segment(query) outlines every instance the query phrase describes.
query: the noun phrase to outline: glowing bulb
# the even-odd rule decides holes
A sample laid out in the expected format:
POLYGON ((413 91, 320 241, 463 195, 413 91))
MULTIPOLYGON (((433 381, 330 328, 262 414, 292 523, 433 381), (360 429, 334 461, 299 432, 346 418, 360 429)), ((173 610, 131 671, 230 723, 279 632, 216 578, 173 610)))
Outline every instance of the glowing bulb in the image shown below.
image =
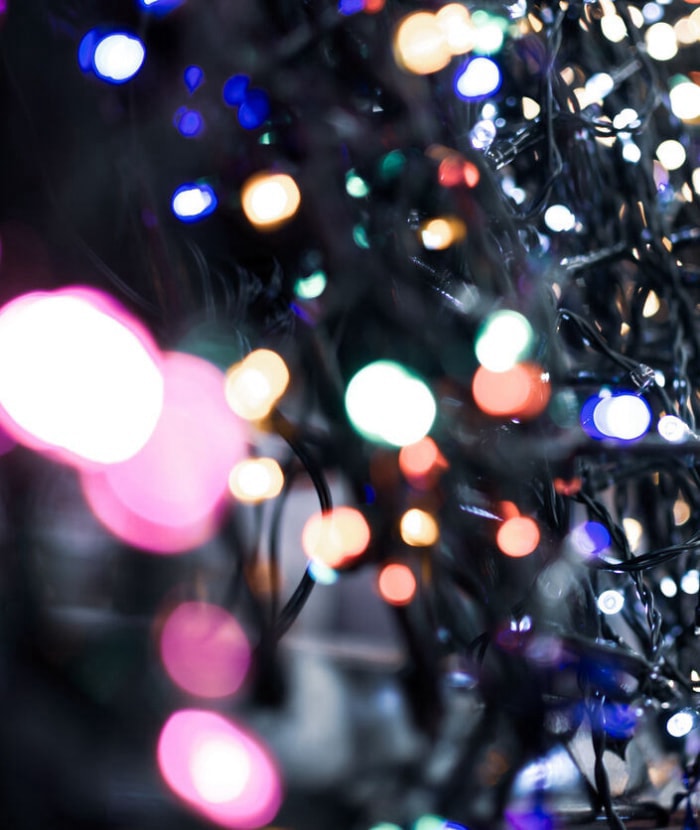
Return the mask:
POLYGON ((487 57, 475 57, 468 62, 462 72, 455 77, 455 90, 460 97, 466 100, 473 100, 483 98, 493 94, 500 88, 502 79, 500 70, 496 62, 487 57))
POLYGON ((307 277, 298 279, 295 284, 295 292, 298 297, 308 300, 317 298, 323 293, 327 285, 327 279, 326 274, 322 271, 316 271, 307 277))
POLYGON ((471 22, 469 11, 459 3, 449 3, 436 12, 436 20, 443 34, 450 52, 454 55, 464 54, 473 48, 475 40, 475 32, 471 22))
POLYGON ((515 417, 523 419, 534 418, 543 412, 547 405, 551 392, 547 377, 536 364, 518 363, 509 370, 494 372, 480 365, 472 380, 472 393, 475 402, 481 411, 488 415, 496 417, 515 417))
POLYGON ((391 605, 400 606, 410 603, 415 595, 417 586, 416 579, 411 569, 405 565, 396 563, 384 566, 378 575, 378 587, 380 594, 385 601, 391 605))
POLYGON ((598 431, 605 437, 629 441, 641 438, 648 430, 651 423, 652 413, 646 401, 638 395, 627 393, 623 393, 600 398, 593 411, 593 422, 598 431))
POLYGON ((625 517, 622 521, 623 529, 627 538, 630 548, 633 552, 638 548, 641 542, 643 534, 643 529, 642 525, 638 520, 631 517, 625 517))
POLYGON ((695 722, 695 713, 687 709, 676 713, 669 718, 666 724, 666 728, 669 735, 677 738, 686 736, 694 728, 695 722))
POLYGON ((211 187, 205 184, 185 184, 178 188, 173 195, 171 203, 173 212, 177 218, 184 222, 194 222, 212 213, 217 208, 217 198, 211 187))
POLYGON ((654 316, 660 309, 661 305, 660 300, 656 292, 652 290, 649 293, 644 304, 642 312, 643 317, 650 318, 654 316))
POLYGON ((614 88, 614 79, 607 73, 596 73, 588 79, 585 85, 585 91, 592 101, 601 100, 605 98, 614 88))
POLYGON ((428 12, 416 12, 405 17, 399 24, 394 37, 394 53, 397 64, 412 73, 421 75, 434 73, 446 67, 453 55, 444 32, 435 15, 428 12))
POLYGON ((692 121, 700 117, 700 86, 689 80, 685 80, 671 87, 669 95, 671 108, 675 116, 684 121, 692 121))
POLYGON ((271 458, 256 458, 242 461, 233 468, 229 477, 229 487, 233 496, 243 503, 258 503, 265 500, 275 498, 282 490, 284 483, 283 471, 277 461, 271 458))
POLYGON ((678 589, 676 582, 671 576, 663 576, 659 583, 660 590, 663 595, 668 598, 672 598, 677 595, 678 589))
POLYGON ((623 608, 625 599, 623 594, 616 590, 606 590, 599 595, 597 602, 598 608, 603 613, 607 615, 612 615, 616 614, 623 608))
POLYGON ((658 433, 666 440, 672 443, 680 443, 688 439, 690 432, 688 425, 681 419, 673 415, 664 415, 659 420, 657 426, 658 433))
POLYGON ((406 544, 413 546, 429 546, 435 544, 439 537, 439 530, 438 525, 434 517, 428 512, 416 508, 412 508, 405 512, 401 518, 400 523, 400 531, 402 539, 406 544))
POLYGON ((289 372, 284 361, 276 352, 265 349, 259 349, 252 352, 241 362, 230 368, 226 377, 225 396, 229 405, 234 412, 246 420, 258 420, 267 416, 285 391, 289 381, 289 372))
POLYGON ((400 447, 417 442, 427 434, 432 427, 437 411, 435 401, 427 385, 402 366, 394 362, 381 360, 370 364, 356 373, 348 385, 345 396, 345 405, 348 416, 355 429, 369 440, 400 447))
POLYGON ((292 218, 298 210, 301 200, 301 196, 298 186, 292 177, 286 174, 265 172, 256 175, 247 180, 242 189, 242 205, 245 215, 252 224, 261 229, 273 229, 292 218))
POLYGON ((647 48, 647 52, 651 58, 660 61, 666 61, 671 59, 678 53, 678 45, 675 31, 672 26, 667 23, 660 22, 652 25, 647 29, 645 36, 645 40, 647 48))
POLYGON ((466 230, 461 220, 453 219, 437 218, 428 221, 421 226, 421 240, 425 248, 429 250, 443 250, 447 248, 455 242, 461 239, 465 236, 466 230))
POLYGON ((134 35, 122 32, 108 35, 103 38, 96 44, 92 58, 92 62, 96 73, 101 79, 114 84, 124 83, 136 75, 145 60, 145 48, 141 40, 134 35))
POLYGON ((576 217, 565 205, 557 204, 553 204, 545 211, 544 220, 548 228, 554 232, 566 232, 574 229, 576 225, 576 217))
POLYGON ((691 510, 687 501, 679 496, 679 498, 674 502, 673 511, 674 524, 677 526, 682 526, 691 518, 691 510))
POLYGON ((619 16, 615 14, 605 14, 601 20, 601 29, 605 38, 611 42, 617 43, 622 41, 627 36, 627 29, 624 20, 619 16))
POLYGON ((681 579, 680 584, 681 590, 688 595, 696 595, 700 590, 700 574, 697 569, 691 569, 685 573, 681 579))
POLYGON ((317 561, 329 568, 336 568, 361 555, 369 544, 371 536, 370 529, 365 518, 358 510, 348 507, 337 507, 326 513, 316 513, 307 520, 302 531, 302 547, 307 557, 313 562, 317 561))
POLYGON ((190 769, 194 787, 203 800, 212 804, 220 804, 238 797, 247 785, 250 774, 250 765, 247 754, 237 742, 215 738, 204 742, 194 750, 190 763, 190 769))
POLYGON ((540 532, 536 521, 530 517, 522 516, 517 516, 506 519, 497 530, 496 541, 499 550, 506 555, 515 558, 527 556, 535 550, 540 540, 540 532))
POLYGON ((501 372, 509 370, 520 360, 525 357, 532 343, 534 334, 532 327, 526 318, 520 313, 510 310, 502 310, 489 315, 476 338, 475 347, 476 356, 482 366, 493 372, 501 372))
POLYGON ((623 142, 622 152, 622 156, 625 161, 632 164, 637 164, 641 160, 642 154, 641 150, 638 145, 631 141, 628 140, 623 142))
POLYGON ((527 97, 523 97, 521 103, 524 118, 528 120, 534 120, 540 113, 541 109, 539 104, 534 99, 527 97))
POLYGON ((678 169, 683 165, 686 159, 686 151, 682 144, 676 140, 670 139, 660 143, 656 150, 656 156, 664 167, 669 171, 678 169))
POLYGON ((399 454, 399 466, 403 474, 408 478, 415 478, 427 475, 438 466, 445 466, 445 461, 432 438, 426 436, 418 442, 402 447, 399 454))

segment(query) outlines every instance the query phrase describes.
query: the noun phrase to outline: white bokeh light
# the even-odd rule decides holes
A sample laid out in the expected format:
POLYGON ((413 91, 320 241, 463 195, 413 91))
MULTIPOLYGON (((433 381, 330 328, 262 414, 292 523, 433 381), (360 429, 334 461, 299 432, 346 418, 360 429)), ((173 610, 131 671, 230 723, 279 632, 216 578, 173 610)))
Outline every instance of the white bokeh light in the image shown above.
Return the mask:
POLYGON ((545 223, 550 230, 554 232, 564 232, 573 230, 576 224, 576 217, 566 205, 554 204, 547 209, 544 215, 544 219, 545 223))
POLYGON ((492 60, 486 57, 476 57, 469 62, 464 70, 456 79, 455 88, 459 96, 466 99, 474 99, 490 95, 497 91, 501 84, 501 72, 497 64, 492 60))
POLYGON ((680 443, 688 439, 690 435, 690 430, 687 424, 679 417, 672 415, 664 415, 659 420, 657 426, 657 430, 659 434, 663 438, 671 443, 680 443))
POLYGON ((607 437, 623 440, 634 440, 640 438, 648 431, 651 421, 651 410, 644 399, 634 394, 620 394, 602 398, 596 406, 593 412, 593 421, 596 428, 601 434, 607 437))
POLYGON ((122 32, 108 35, 101 40, 96 46, 93 57, 93 63, 96 74, 104 80, 114 83, 122 83, 132 78, 142 67, 145 57, 145 48, 140 39, 133 35, 122 32))
POLYGON ((689 710, 683 710, 671 716, 667 722, 666 727, 668 734, 674 737, 684 737, 694 728, 695 722, 695 716, 693 712, 689 710))
POLYGON ((700 590, 700 574, 697 569, 691 569, 682 576, 680 584, 681 590, 688 595, 696 595, 700 590))
POLYGON ((232 800, 241 794, 247 785, 250 774, 250 763, 244 748, 233 741, 220 737, 212 737, 202 741, 192 755, 190 762, 190 769, 194 786, 201 797, 209 803, 219 804, 232 800))
POLYGON ((597 603, 599 610, 606 615, 613 615, 618 613, 624 607, 624 597, 622 593, 616 590, 612 589, 602 592, 598 598, 597 603))

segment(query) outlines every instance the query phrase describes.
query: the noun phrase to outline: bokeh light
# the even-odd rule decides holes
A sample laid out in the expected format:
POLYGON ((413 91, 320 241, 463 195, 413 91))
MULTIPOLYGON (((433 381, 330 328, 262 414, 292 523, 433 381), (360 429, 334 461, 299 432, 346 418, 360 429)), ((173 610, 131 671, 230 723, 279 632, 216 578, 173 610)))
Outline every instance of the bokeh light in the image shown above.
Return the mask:
POLYGON ((678 141, 671 138, 660 143, 656 150, 656 155, 658 159, 665 168, 670 171, 678 169, 683 165, 686 159, 686 152, 684 146, 678 141))
POLYGON ((174 118, 174 124, 182 136, 186 138, 193 138, 201 134, 204 127, 204 122, 201 113, 195 110, 190 110, 183 107, 176 112, 174 118))
POLYGON ((272 757, 260 741, 229 720, 214 712, 192 709, 176 711, 164 725, 158 741, 157 756, 159 770, 167 786, 192 809, 220 826, 245 830, 261 827, 271 821, 279 810, 282 794, 280 777, 272 757))
POLYGON ((308 276, 298 279, 295 284, 294 290, 296 295, 301 299, 310 300, 319 297, 325 290, 328 281, 325 272, 318 270, 308 276))
POLYGON ((25 294, 0 308, 0 424, 15 440, 38 450, 51 451, 62 460, 84 466, 85 462, 111 464, 123 461, 136 454, 152 435, 162 410, 164 385, 157 348, 145 328, 108 296, 92 289, 77 286, 50 292, 25 294))
POLYGON ((301 195, 295 180, 288 174, 280 173, 262 172, 248 179, 243 186, 241 195, 243 211, 251 224, 261 229, 275 229, 293 217, 297 211, 301 202, 301 195))
POLYGON ((543 412, 547 405, 551 392, 547 377, 536 364, 520 363, 505 371, 494 372, 481 365, 477 370, 472 381, 472 393, 476 404, 483 413, 496 417, 514 417, 526 419, 535 417, 543 412))
POLYGON ((667 731, 670 736, 678 738, 686 736, 695 727, 695 713, 691 710, 686 709, 672 715, 668 720, 666 724, 667 731))
POLYGON ((160 653, 163 664, 171 680, 178 686, 191 694, 207 698, 217 698, 229 696, 239 689, 248 671, 251 660, 250 647, 244 631, 234 617, 223 608, 204 602, 186 602, 179 605, 168 615, 160 634, 160 653))
POLYGON ((438 10, 435 16, 436 22, 441 29, 450 52, 454 55, 464 54, 473 48, 475 41, 475 31, 472 25, 468 9, 460 3, 448 3, 438 10))
POLYGON ((249 77, 245 75, 240 74, 229 77, 224 84, 222 91, 224 102, 230 106, 240 106, 245 99, 249 87, 250 81, 249 77))
POLYGON ((545 223, 550 230, 554 232, 565 232, 573 230, 576 225, 576 217, 567 206, 560 204, 554 204, 547 208, 544 215, 544 219, 545 223))
POLYGON ((194 222, 212 213, 217 208, 217 198, 212 188, 207 184, 190 183, 182 185, 174 192, 171 203, 172 210, 176 217, 184 222, 194 222))
POLYGON ((532 344, 534 336, 532 327, 527 319, 518 312, 510 310, 500 310, 489 315, 480 328, 475 339, 475 354, 481 365, 492 372, 501 372, 509 370, 520 360, 526 356, 532 344))
POLYGON ((531 554, 536 548, 540 540, 540 531, 537 522, 529 516, 518 516, 507 519, 500 525, 496 535, 496 542, 500 551, 509 557, 518 558, 531 554))
POLYGON ((613 615, 619 613, 623 608, 625 600, 624 595, 620 592, 613 589, 602 591, 597 600, 597 605, 600 611, 607 615, 613 615))
POLYGON ((246 92, 238 110, 238 120, 241 126, 245 129, 251 130, 256 129, 263 125, 269 116, 271 109, 268 95, 263 90, 255 89, 249 89, 246 92))
POLYGON ((225 391, 226 400, 233 411, 244 419, 254 421, 266 417, 285 392, 290 378, 289 371, 282 357, 271 349, 257 349, 247 355, 245 359, 229 369, 226 376, 225 391))
POLYGON ((153 433, 143 448, 127 461, 113 465, 101 472, 82 476, 83 489, 89 505, 99 520, 118 537, 135 546, 157 553, 177 553, 196 547, 211 537, 217 528, 221 511, 227 500, 229 472, 246 454, 246 426, 231 412, 224 397, 224 375, 204 359, 173 351, 163 356, 165 387, 163 410, 153 433))
POLYGON ((133 34, 126 32, 113 32, 96 41, 92 58, 92 66, 97 76, 103 80, 113 84, 119 84, 124 83, 134 77, 141 68, 145 59, 145 47, 141 40, 133 34))
POLYGON ((345 395, 345 405, 348 416, 355 429, 369 440, 401 447, 417 442, 430 431, 436 416, 436 403, 430 390, 425 383, 400 364, 382 360, 369 364, 354 375, 347 387, 345 395))
POLYGON ((456 242, 464 238, 466 234, 466 227, 462 221, 453 217, 447 218, 442 217, 429 220, 421 224, 420 234, 422 243, 427 250, 445 250, 456 242))
POLYGON ((678 592, 678 587, 676 582, 671 576, 665 576, 660 579, 659 586, 660 590, 663 595, 668 598, 672 598, 676 596, 678 592))
POLYGON ((435 16, 428 12, 417 12, 409 15, 402 20, 396 30, 394 37, 394 53, 397 64, 409 72, 422 75, 436 72, 444 68, 450 61, 452 53, 443 29, 435 16))
POLYGON ((587 556, 596 555, 607 549, 611 542, 611 537, 609 531, 603 524, 593 521, 587 521, 574 528, 569 535, 569 539, 573 547, 580 555, 587 556))
POLYGON ((201 67, 197 65, 190 65, 184 70, 183 77, 186 86, 191 95, 204 82, 204 73, 201 67))
POLYGON ((502 81, 501 71, 497 63, 487 57, 475 57, 467 63, 455 78, 455 90, 458 96, 466 100, 478 100, 494 94, 500 88, 502 81))
POLYGON ((400 519, 400 534, 403 541, 410 546, 430 546, 436 543, 439 537, 439 526, 433 515, 426 511, 417 508, 413 508, 406 511, 400 519))
POLYGON ((639 439, 647 432, 651 423, 652 414, 649 406, 643 398, 631 393, 620 393, 600 398, 593 410, 592 417, 595 428, 605 437, 629 441, 639 439))
POLYGON ((392 563, 384 566, 378 576, 378 589, 381 596, 387 603, 396 606, 406 605, 414 598, 417 588, 417 582, 412 570, 406 565, 399 563, 392 563))
POLYGON ((670 89, 669 96, 671 108, 675 116, 680 119, 686 121, 693 121, 700 118, 700 86, 689 79, 681 76, 677 82, 670 89))
POLYGON ((686 423, 680 418, 674 415, 665 415, 658 419, 657 430, 660 436, 671 443, 681 443, 687 440, 690 436, 690 429, 686 423))
POLYGON ((644 531, 643 524, 633 517, 627 516, 622 519, 622 525, 631 550, 635 552, 641 543, 644 531))
POLYGON ((231 472, 229 478, 229 488, 233 496, 241 502, 254 504, 276 497, 281 492, 284 485, 284 475, 278 462, 273 458, 262 458, 247 459, 238 463, 231 472))
POLYGON ((330 568, 336 568, 361 555, 369 544, 371 536, 369 525, 360 511, 354 508, 341 506, 324 513, 320 512, 314 514, 306 521, 302 533, 302 547, 307 557, 313 561, 317 561, 330 568))
POLYGON ((427 476, 437 467, 446 467, 446 462, 433 439, 427 436, 419 441, 402 447, 399 453, 399 466, 404 476, 409 479, 427 476))
POLYGON ((660 61, 667 61, 672 59, 678 53, 678 44, 675 31, 670 24, 663 22, 658 22, 650 26, 645 33, 645 40, 649 56, 654 59, 660 61))
POLYGON ((621 42, 627 35, 627 29, 624 21, 618 14, 605 14, 601 20, 601 30, 605 38, 611 42, 616 43, 621 42))
POLYGON ((681 578, 680 583, 681 590, 686 594, 693 596, 697 594, 700 590, 700 573, 697 569, 693 568, 687 571, 681 578))

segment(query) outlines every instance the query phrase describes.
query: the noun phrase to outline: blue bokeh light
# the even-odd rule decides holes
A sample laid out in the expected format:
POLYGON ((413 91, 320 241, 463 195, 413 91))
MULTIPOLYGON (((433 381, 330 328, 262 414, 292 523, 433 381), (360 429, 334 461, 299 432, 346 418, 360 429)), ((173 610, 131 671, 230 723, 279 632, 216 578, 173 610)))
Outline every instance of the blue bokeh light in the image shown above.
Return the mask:
POLYGON ((100 79, 112 84, 122 84, 132 79, 140 70, 145 60, 146 52, 143 42, 133 33, 122 30, 111 30, 99 27, 87 32, 80 41, 77 57, 78 63, 83 72, 92 72, 100 79))
POLYGON ((341 14, 348 16, 362 12, 364 8, 364 0, 339 0, 338 9, 341 14))
POLYGON ((240 125, 246 129, 255 129, 261 126, 269 116, 270 112, 269 98, 265 92, 261 90, 254 89, 247 92, 242 103, 240 105, 238 113, 238 118, 240 125))
POLYGON ((140 6, 143 9, 154 14, 161 15, 166 14, 182 4, 183 0, 138 0, 140 6))
POLYGON ((213 190, 209 185, 200 183, 189 183, 181 186, 175 191, 172 198, 171 205, 174 215, 183 222, 191 223, 199 220, 210 214, 216 209, 218 202, 217 198, 213 190))
POLYGON ((240 106, 246 98, 250 81, 246 75, 239 74, 231 77, 225 82, 222 92, 225 103, 231 106, 240 106))
POLYGON ((202 132, 204 125, 202 114, 195 110, 189 110, 183 107, 176 112, 174 120, 175 126, 182 135, 187 138, 193 138, 197 136, 202 132))
POLYGON ((204 79, 204 73, 200 66, 194 65, 189 65, 184 72, 184 81, 186 86, 190 93, 193 93, 202 83, 204 79))

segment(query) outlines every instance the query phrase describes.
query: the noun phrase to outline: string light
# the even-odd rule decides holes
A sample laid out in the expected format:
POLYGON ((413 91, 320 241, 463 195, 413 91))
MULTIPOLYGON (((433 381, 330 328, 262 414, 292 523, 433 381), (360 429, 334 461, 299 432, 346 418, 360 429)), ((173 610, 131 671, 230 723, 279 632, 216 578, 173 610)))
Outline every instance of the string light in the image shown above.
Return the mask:
POLYGON ((266 172, 255 175, 246 181, 241 192, 241 198, 243 210, 249 221, 255 226, 262 229, 275 229, 292 218, 297 211, 301 202, 301 196, 298 186, 292 177, 287 174, 266 172))

